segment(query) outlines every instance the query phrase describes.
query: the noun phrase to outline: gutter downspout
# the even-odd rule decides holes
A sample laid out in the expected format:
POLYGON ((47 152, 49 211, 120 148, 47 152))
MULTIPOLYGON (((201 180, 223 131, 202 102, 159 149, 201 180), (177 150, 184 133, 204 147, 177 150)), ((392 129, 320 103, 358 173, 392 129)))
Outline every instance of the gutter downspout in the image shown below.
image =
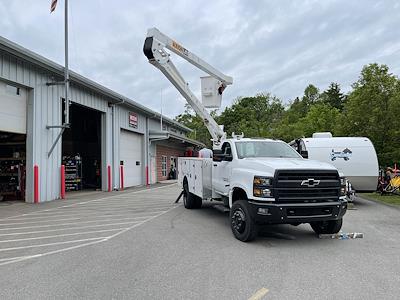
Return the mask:
POLYGON ((122 104, 126 101, 124 99, 120 99, 120 102, 114 103, 111 105, 112 111, 112 133, 111 137, 112 143, 112 154, 111 152, 112 158, 111 162, 112 164, 112 178, 114 182, 113 183, 114 190, 116 190, 117 189, 115 177, 116 172, 115 171, 116 164, 115 157, 115 133, 116 135, 115 128, 115 106, 118 105, 122 104))

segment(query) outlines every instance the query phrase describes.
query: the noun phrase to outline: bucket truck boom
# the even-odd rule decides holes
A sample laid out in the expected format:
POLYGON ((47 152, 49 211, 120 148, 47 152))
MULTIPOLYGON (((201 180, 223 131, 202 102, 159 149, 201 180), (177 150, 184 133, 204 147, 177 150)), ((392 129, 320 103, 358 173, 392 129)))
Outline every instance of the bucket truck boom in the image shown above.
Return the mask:
POLYGON ((233 83, 232 77, 225 75, 216 69, 174 40, 165 35, 155 28, 148 29, 146 40, 144 44, 143 51, 149 62, 160 70, 177 89, 195 111, 202 119, 204 123, 211 135, 214 145, 218 145, 225 139, 226 135, 222 129, 210 114, 202 103, 191 91, 188 84, 184 79, 170 59, 170 54, 165 50, 167 49, 178 55, 190 63, 213 77, 217 82, 216 92, 221 96, 226 86, 233 83))

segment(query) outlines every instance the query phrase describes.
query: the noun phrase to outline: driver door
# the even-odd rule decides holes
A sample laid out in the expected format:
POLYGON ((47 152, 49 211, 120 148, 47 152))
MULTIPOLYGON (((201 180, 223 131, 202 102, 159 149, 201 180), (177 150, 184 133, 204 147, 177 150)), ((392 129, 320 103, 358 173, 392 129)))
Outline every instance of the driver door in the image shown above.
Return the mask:
MULTIPOLYGON (((230 189, 231 169, 232 162, 224 160, 220 161, 214 159, 213 163, 212 172, 212 178, 213 188, 215 192, 219 194, 227 197, 230 189)), ((222 146, 221 150, 223 154, 232 156, 232 150, 231 146, 229 142, 225 142, 222 146)))

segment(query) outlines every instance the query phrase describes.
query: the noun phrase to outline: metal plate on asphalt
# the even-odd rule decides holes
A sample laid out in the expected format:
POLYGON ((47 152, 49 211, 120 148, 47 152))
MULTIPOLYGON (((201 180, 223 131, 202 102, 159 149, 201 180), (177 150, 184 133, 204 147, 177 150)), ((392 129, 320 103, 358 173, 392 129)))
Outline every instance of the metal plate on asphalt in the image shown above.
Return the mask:
POLYGON ((348 239, 363 238, 365 234, 361 233, 349 233, 339 232, 341 233, 333 234, 319 234, 318 238, 319 237, 321 239, 338 239, 343 240, 348 239))

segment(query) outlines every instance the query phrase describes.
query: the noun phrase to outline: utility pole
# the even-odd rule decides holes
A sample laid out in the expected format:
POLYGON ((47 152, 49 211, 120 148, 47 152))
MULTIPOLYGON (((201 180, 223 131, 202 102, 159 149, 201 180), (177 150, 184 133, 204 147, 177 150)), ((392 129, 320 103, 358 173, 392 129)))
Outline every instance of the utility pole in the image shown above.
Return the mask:
POLYGON ((64 19, 65 27, 64 31, 65 31, 65 83, 65 125, 69 126, 70 125, 69 118, 69 97, 68 99, 69 93, 69 77, 68 56, 68 6, 68 0, 64 0, 65 2, 65 15, 64 19))
MULTIPOLYGON (((64 32, 65 54, 64 80, 63 82, 48 82, 47 84, 48 86, 55 85, 64 84, 65 90, 65 110, 64 114, 65 118, 64 124, 60 125, 47 125, 46 128, 49 129, 54 129, 59 128, 61 129, 53 144, 48 153, 48 157, 50 157, 58 142, 62 136, 65 129, 70 128, 69 112, 69 108, 70 104, 69 99, 69 79, 68 56, 68 0, 64 0, 65 7, 64 24, 64 32)), ((53 1, 52 6, 51 12, 54 12, 57 2, 58 1, 53 1), (54 3, 54 8, 53 6, 54 3)))

